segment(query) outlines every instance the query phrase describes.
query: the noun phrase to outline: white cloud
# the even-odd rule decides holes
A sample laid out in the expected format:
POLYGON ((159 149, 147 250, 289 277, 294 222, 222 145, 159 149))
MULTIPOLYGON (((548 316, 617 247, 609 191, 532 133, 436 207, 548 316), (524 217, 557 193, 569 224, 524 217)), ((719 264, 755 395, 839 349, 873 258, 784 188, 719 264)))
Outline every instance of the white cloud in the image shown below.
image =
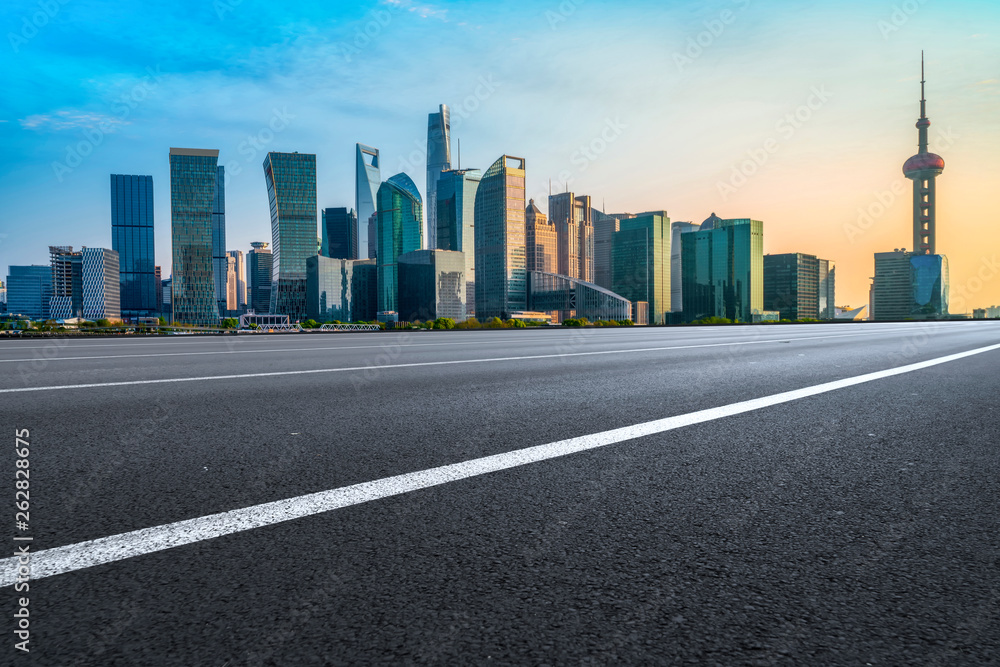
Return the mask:
POLYGON ((74 110, 61 110, 48 114, 35 114, 19 120, 21 126, 27 129, 41 130, 45 129, 59 131, 83 128, 101 127, 104 132, 113 132, 117 127, 128 123, 120 117, 97 113, 74 110))

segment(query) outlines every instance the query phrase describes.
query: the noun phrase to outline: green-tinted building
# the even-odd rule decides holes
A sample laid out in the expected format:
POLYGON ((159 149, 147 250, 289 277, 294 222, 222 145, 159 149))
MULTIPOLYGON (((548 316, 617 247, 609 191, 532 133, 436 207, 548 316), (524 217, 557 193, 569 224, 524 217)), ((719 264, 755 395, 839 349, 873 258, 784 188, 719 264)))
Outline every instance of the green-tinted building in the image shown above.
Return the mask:
POLYGON ((619 229, 612 234, 611 263, 611 292, 625 297, 634 305, 638 302, 648 302, 650 324, 664 324, 668 322, 671 305, 670 269, 671 239, 671 223, 666 211, 655 211, 640 214, 634 217, 621 219, 618 224, 619 229))
POLYGON ((681 235, 682 246, 683 320, 689 322, 708 317, 721 317, 741 322, 750 322, 764 310, 763 287, 763 222, 747 219, 722 220, 713 214, 697 231, 681 235))
POLYGON ((498 159, 484 174, 476 196, 475 209, 475 303, 477 319, 484 320, 494 318, 509 319, 512 313, 526 310, 527 294, 525 202, 525 159, 505 155, 498 159))
POLYGON ((820 319, 820 260, 814 255, 799 253, 785 253, 787 254, 767 255, 763 257, 763 309, 769 311, 778 311, 782 320, 820 319))
POLYGON ((464 253, 444 250, 419 250, 400 255, 397 260, 398 268, 398 312, 400 321, 425 321, 440 318, 450 318, 458 322, 466 320, 466 306, 465 301, 466 289, 465 268, 466 264, 464 253))
POLYGON ((421 195, 410 177, 403 172, 390 178, 379 187, 377 195, 377 225, 378 309, 379 313, 398 312, 398 257, 405 253, 421 249, 423 244, 422 226, 423 216, 421 195))
POLYGON ((466 291, 465 302, 468 316, 475 315, 475 201, 482 175, 480 170, 451 170, 440 173, 437 183, 437 248, 445 250, 462 252, 465 259, 465 270, 466 291))
POLYGON ((263 165, 270 207, 272 231, 272 282, 270 298, 270 313, 289 316, 291 323, 306 319, 306 260, 317 254, 316 156, 312 154, 270 152, 266 157, 263 165))
POLYGON ((377 269, 375 260, 350 260, 314 255, 307 260, 307 317, 322 323, 337 321, 342 322, 375 321, 377 308, 377 269))
POLYGON ((172 316, 175 323, 203 326, 216 326, 219 322, 219 311, 216 296, 213 259, 213 217, 218 175, 218 150, 171 148, 169 156, 171 180, 170 194, 171 200, 172 286, 171 298, 172 316))

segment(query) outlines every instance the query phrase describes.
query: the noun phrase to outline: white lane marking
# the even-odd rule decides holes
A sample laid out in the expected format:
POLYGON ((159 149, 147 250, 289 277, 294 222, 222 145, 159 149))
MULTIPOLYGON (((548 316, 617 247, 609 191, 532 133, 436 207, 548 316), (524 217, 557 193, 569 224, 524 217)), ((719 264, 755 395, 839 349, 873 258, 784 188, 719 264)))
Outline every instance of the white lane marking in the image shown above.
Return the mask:
MULTIPOLYGON (((480 458, 335 489, 272 502, 35 552, 31 557, 30 579, 35 580, 276 524, 338 509, 544 461, 664 432, 762 409, 854 386, 921 370, 1000 349, 998 344, 922 362, 695 412, 480 458)), ((18 574, 18 556, 0 560, 0 587, 15 584, 18 574)))
POLYGON ((892 332, 883 332, 879 334, 866 333, 791 338, 786 336, 778 339, 644 348, 536 355, 516 356, 511 357, 423 362, 390 365, 280 371, 212 376, 170 378, 64 385, 12 388, 0 389, 0 394, 75 389, 86 389, 127 386, 257 378, 364 371, 372 369, 384 370, 434 366, 481 363, 489 363, 557 358, 681 350, 689 349, 768 344, 796 341, 827 340, 833 338, 870 337, 892 332))

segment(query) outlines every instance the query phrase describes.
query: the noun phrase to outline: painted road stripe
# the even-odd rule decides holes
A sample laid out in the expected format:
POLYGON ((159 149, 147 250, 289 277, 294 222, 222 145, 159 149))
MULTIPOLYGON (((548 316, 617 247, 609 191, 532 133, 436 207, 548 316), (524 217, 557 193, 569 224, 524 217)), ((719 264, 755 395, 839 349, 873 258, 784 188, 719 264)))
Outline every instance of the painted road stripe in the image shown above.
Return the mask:
MULTIPOLYGON (((628 349, 491 358, 363 366, 340 368, 314 369, 224 375, 125 381, 0 389, 0 394, 79 389, 89 389, 113 387, 258 378, 365 371, 374 369, 384 370, 465 364, 490 363, 575 357, 668 351, 705 348, 770 344, 840 338, 865 337, 884 335, 890 332, 800 337, 783 337, 767 340, 749 341, 628 349)), ((378 348, 404 347, 396 344, 387 343, 378 348)))
MULTIPOLYGON (((1000 349, 999 344, 931 360, 709 409, 453 464, 268 503, 35 552, 30 559, 30 579, 35 580, 144 555, 390 497, 599 448, 643 437, 758 410, 854 386, 921 370, 1000 349)), ((9 557, 0 561, 0 586, 13 585, 18 578, 18 557, 9 557)))

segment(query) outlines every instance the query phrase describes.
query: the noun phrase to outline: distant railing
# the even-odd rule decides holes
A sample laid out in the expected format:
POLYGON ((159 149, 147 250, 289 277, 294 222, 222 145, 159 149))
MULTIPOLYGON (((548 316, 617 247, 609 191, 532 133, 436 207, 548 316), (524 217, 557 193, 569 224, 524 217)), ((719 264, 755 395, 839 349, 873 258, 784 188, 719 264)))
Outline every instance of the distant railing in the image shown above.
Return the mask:
POLYGON ((339 331, 362 332, 368 332, 381 331, 381 327, 376 324, 323 324, 319 330, 322 332, 339 331))

